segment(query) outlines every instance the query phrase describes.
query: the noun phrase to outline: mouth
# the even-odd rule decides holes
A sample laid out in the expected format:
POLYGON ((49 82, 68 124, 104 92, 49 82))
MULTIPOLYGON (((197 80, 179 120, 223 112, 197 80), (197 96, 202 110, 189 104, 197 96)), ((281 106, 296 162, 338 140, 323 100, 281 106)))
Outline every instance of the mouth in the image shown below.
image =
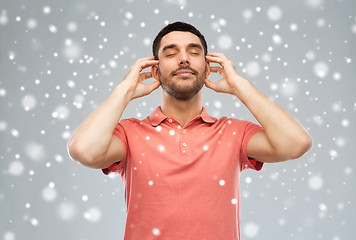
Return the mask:
POLYGON ((183 70, 179 71, 175 74, 176 76, 187 77, 194 75, 194 73, 188 70, 183 70))

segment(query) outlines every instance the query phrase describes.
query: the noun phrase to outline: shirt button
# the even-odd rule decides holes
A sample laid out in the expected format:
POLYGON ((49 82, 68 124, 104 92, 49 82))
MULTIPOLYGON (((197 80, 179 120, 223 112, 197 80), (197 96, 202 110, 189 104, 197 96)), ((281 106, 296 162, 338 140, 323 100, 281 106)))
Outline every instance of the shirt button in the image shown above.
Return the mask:
POLYGON ((187 145, 184 141, 183 146, 187 146, 187 145))
POLYGON ((171 124, 173 120, 172 119, 168 119, 168 120, 171 124))
POLYGON ((186 129, 185 130, 184 128, 183 133, 186 133, 186 129))

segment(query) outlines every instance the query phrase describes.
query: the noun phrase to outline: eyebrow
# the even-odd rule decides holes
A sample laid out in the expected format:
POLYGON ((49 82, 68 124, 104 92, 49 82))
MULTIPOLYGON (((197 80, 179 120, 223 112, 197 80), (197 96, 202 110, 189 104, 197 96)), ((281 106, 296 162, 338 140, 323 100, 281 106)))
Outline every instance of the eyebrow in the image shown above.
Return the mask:
MULTIPOLYGON (((202 46, 199 44, 194 43, 190 43, 188 46, 188 48, 197 48, 201 50, 203 50, 202 46)), ((175 44, 170 44, 166 46, 162 49, 162 52, 164 52, 168 50, 169 49, 175 48, 178 46, 175 44)))

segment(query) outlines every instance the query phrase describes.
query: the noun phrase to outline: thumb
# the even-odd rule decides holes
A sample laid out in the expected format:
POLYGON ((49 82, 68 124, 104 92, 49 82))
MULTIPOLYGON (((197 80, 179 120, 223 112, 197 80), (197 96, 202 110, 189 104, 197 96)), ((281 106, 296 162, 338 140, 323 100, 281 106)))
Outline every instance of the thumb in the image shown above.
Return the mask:
POLYGON ((206 87, 207 87, 215 91, 216 91, 216 83, 211 81, 208 79, 206 79, 205 82, 206 87))
POLYGON ((150 93, 156 89, 160 86, 160 81, 157 80, 152 83, 148 85, 149 89, 149 91, 150 93))

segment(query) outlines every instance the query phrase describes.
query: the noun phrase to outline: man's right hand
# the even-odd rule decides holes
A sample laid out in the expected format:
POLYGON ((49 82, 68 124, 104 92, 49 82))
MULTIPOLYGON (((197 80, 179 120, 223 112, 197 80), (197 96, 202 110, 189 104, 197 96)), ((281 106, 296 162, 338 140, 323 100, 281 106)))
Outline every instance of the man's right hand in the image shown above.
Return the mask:
POLYGON ((155 60, 153 55, 152 57, 147 57, 138 59, 131 67, 128 72, 124 80, 120 83, 128 87, 130 100, 144 96, 149 94, 160 86, 160 82, 157 80, 150 84, 143 83, 143 81, 152 77, 152 72, 145 72, 141 73, 142 70, 146 68, 151 67, 158 64, 160 60, 155 60))

